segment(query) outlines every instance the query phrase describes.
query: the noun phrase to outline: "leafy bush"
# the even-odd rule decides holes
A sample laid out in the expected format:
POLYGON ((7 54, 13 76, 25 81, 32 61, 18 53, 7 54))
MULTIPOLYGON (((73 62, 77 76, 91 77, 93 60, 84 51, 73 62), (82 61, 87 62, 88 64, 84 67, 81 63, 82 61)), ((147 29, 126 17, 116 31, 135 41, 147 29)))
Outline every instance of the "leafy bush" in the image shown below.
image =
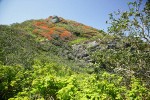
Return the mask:
POLYGON ((129 2, 128 5, 129 9, 127 11, 123 12, 119 10, 113 14, 111 12, 110 17, 110 21, 108 21, 111 26, 108 29, 109 32, 115 34, 119 35, 120 36, 124 36, 139 37, 149 43, 150 43, 150 37, 149 33, 150 35, 149 29, 150 31, 150 25, 149 18, 150 20, 149 14, 150 4, 149 6, 149 1, 145 1, 147 2, 143 5, 145 5, 142 9, 142 6, 141 6, 144 0, 140 0, 133 2, 129 2))
MULTIPOLYGON (((131 76, 134 75, 139 78, 142 78, 142 80, 147 82, 147 86, 149 86, 149 76, 148 71, 150 70, 149 67, 149 61, 150 56, 149 52, 144 52, 139 50, 131 51, 131 48, 127 48, 125 49, 115 50, 111 49, 98 51, 93 53, 92 56, 93 59, 95 63, 94 65, 95 69, 95 73, 96 72, 99 70, 104 70, 110 72, 116 73, 121 75, 126 78, 131 76)), ((129 81, 127 80, 126 80, 127 82, 129 81)))
POLYGON ((33 66, 34 69, 30 77, 33 77, 31 79, 30 87, 23 88, 22 91, 17 94, 14 98, 10 98, 9 100, 22 99, 28 98, 29 99, 43 99, 41 100, 48 99, 58 99, 65 100, 76 99, 81 100, 86 99, 84 100, 103 99, 101 100, 110 99, 149 99, 150 97, 150 93, 149 93, 147 88, 142 84, 141 84, 139 80, 135 79, 134 77, 132 78, 131 87, 129 88, 123 85, 122 80, 123 78, 117 75, 104 72, 104 73, 98 75, 94 74, 86 74, 78 73, 78 74, 73 72, 67 68, 54 63, 48 64, 44 65, 46 66, 41 66, 41 65, 37 63, 37 64, 33 66))
POLYGON ((15 96, 19 91, 22 91, 22 89, 25 85, 27 82, 23 81, 25 80, 25 75, 27 75, 23 72, 25 72, 23 67, 17 66, 8 66, 0 65, 0 71, 1 69, 0 74, 0 95, 2 100, 6 100, 11 97, 15 96))
POLYGON ((35 42, 33 37, 20 30, 14 29, 9 26, 5 26, 1 25, 0 28, 0 55, 1 53, 0 61, 1 61, 6 65, 15 65, 20 64, 27 67, 31 66, 33 62, 32 61, 32 60, 35 56, 37 51, 38 51, 36 47, 37 47, 37 43, 35 42))

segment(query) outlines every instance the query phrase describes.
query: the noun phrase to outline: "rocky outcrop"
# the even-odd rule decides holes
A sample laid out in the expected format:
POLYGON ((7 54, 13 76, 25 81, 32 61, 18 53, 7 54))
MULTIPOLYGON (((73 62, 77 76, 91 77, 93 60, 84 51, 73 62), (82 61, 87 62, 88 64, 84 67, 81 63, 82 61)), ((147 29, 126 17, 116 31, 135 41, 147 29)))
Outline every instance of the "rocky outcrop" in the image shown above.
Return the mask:
POLYGON ((52 16, 50 20, 52 23, 56 23, 60 22, 60 20, 58 16, 52 16))
POLYGON ((99 46, 99 43, 97 41, 93 41, 88 43, 87 44, 87 48, 95 48, 99 46))
POLYGON ((74 51, 72 51, 74 56, 76 57, 74 58, 84 61, 86 63, 91 63, 92 61, 91 57, 90 56, 90 52, 93 48, 93 52, 97 50, 95 49, 99 49, 98 48, 100 49, 100 47, 99 43, 96 41, 91 41, 87 43, 77 44, 72 45, 72 50, 74 51))

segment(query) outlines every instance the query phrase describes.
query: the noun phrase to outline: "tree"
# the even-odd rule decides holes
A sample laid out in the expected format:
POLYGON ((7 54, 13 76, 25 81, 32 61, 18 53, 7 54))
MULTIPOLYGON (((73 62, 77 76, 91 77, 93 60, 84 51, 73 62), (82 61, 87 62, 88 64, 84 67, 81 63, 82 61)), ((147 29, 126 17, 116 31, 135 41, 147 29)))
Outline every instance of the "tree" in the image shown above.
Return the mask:
POLYGON ((122 12, 119 10, 113 14, 109 14, 110 16, 110 21, 108 22, 106 20, 106 23, 109 23, 111 25, 108 29, 108 32, 114 34, 121 36, 127 36, 138 37, 147 42, 150 43, 150 2, 149 0, 146 2, 144 7, 141 6, 143 2, 144 1, 140 0, 137 2, 138 1, 133 2, 129 2, 128 5, 129 10, 124 12, 122 12))

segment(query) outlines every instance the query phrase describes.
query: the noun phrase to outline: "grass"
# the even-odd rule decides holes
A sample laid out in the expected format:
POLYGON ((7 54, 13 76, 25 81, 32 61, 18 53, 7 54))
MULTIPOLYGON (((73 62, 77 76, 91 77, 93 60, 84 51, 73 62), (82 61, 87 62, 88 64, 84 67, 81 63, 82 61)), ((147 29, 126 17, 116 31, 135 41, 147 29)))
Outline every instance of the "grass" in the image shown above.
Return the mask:
POLYGON ((78 38, 69 42, 69 45, 72 45, 82 43, 88 39, 83 37, 78 37, 78 38))

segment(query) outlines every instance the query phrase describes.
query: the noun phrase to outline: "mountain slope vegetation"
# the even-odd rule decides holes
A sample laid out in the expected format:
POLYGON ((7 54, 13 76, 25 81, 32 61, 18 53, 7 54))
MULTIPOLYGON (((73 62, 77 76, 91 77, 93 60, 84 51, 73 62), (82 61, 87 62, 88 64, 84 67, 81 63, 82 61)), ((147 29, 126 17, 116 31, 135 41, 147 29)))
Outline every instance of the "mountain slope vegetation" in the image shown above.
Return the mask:
POLYGON ((20 23, 15 23, 11 25, 0 25, 0 99, 3 100, 71 100, 125 100, 123 99, 132 100, 150 100, 150 66, 150 44, 138 37, 126 36, 121 36, 114 34, 108 34, 101 30, 99 30, 71 20, 67 20, 57 16, 51 16, 45 19, 34 20, 30 20, 20 23))

